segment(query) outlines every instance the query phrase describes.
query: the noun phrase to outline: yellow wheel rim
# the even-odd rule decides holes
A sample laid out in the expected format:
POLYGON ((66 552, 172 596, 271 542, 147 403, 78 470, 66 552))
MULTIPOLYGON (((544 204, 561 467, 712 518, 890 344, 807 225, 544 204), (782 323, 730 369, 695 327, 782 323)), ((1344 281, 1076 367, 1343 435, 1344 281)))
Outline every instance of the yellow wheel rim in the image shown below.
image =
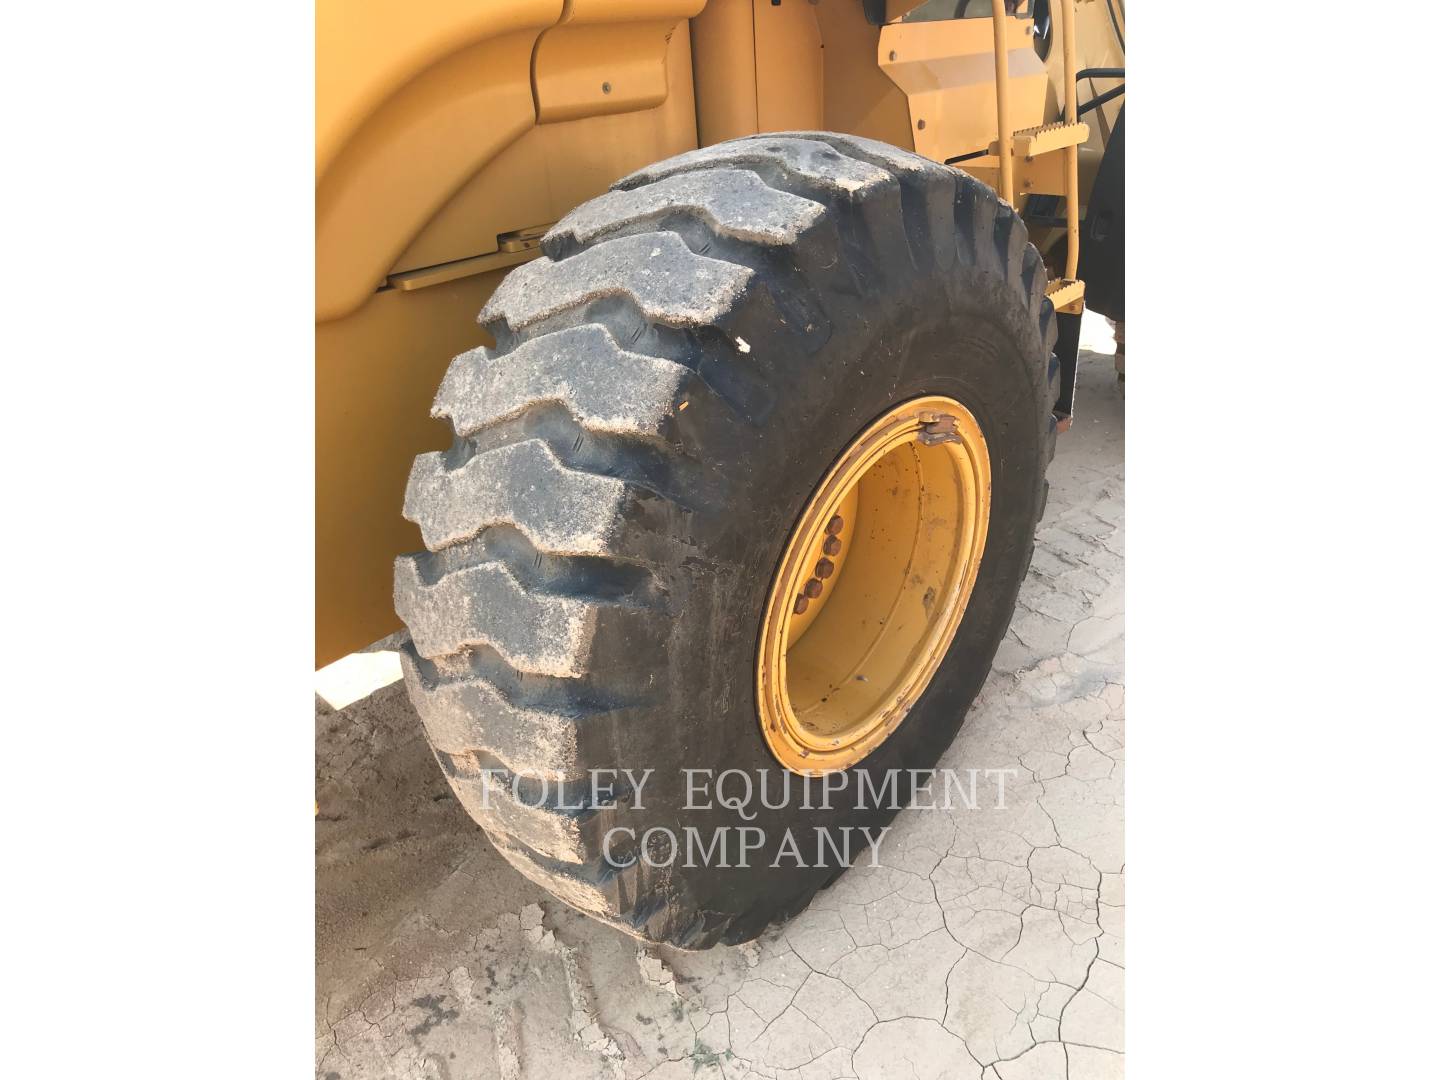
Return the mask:
POLYGON ((984 437, 974 416, 954 398, 930 395, 896 406, 862 432, 842 454, 799 517, 775 576, 765 610, 757 669, 757 697, 763 734, 778 762, 797 773, 819 775, 847 768, 865 758, 891 735, 928 684, 955 636, 974 586, 984 548, 990 510, 990 461, 984 437))

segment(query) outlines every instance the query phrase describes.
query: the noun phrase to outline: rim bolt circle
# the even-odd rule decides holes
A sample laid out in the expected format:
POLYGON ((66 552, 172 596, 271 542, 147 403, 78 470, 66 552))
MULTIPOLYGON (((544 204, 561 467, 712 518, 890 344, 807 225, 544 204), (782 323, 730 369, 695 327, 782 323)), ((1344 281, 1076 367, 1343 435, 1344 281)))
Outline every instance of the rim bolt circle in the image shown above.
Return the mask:
POLYGON ((842 545, 841 540, 836 536, 827 536, 822 546, 823 553, 827 556, 832 557, 840 553, 842 545))
POLYGON ((812 577, 806 583, 803 589, 804 595, 812 599, 819 597, 823 590, 823 586, 820 580, 812 577))
POLYGON ((793 609, 794 614, 799 615, 803 614, 808 609, 809 603, 809 598, 802 594, 796 598, 793 609))
POLYGON ((843 527, 844 523, 842 517, 837 514, 832 517, 827 524, 825 530, 826 534, 833 536, 839 533, 843 527))
POLYGON ((817 564, 815 572, 816 577, 822 580, 828 579, 834 573, 834 563, 827 558, 821 558, 817 564))

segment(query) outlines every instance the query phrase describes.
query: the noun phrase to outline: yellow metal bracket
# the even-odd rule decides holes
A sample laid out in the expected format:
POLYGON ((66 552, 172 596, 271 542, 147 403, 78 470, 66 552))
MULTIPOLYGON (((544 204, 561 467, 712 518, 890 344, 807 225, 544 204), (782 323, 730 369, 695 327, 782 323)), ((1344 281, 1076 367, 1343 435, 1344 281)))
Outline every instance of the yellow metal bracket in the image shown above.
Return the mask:
POLYGON ((448 262, 432 266, 388 275, 386 284, 392 288, 409 291, 446 283, 494 270, 507 268, 531 260, 541 254, 540 242, 550 225, 541 225, 502 234, 497 238, 499 250, 493 253, 448 262))
POLYGON ((389 275, 386 281, 388 287, 408 292, 470 277, 493 270, 507 268, 533 259, 537 252, 511 253, 501 252, 454 261, 426 268, 389 275))
POLYGON ((669 83, 665 64, 670 40, 682 20, 700 13, 705 0, 566 0, 560 21, 540 36, 533 55, 532 72, 538 123, 544 124, 655 108, 666 100, 669 83))
MULTIPOLYGON (((945 162, 986 150, 997 138, 997 94, 1000 90, 995 57, 995 34, 984 19, 956 19, 932 22, 890 23, 880 29, 877 58, 880 69, 907 97, 914 151, 939 162, 945 162)), ((1048 78, 1045 67, 1032 47, 1025 20, 1006 18, 1001 28, 1007 51, 997 70, 1004 72, 1006 122, 1024 127, 1044 121, 1048 78)))

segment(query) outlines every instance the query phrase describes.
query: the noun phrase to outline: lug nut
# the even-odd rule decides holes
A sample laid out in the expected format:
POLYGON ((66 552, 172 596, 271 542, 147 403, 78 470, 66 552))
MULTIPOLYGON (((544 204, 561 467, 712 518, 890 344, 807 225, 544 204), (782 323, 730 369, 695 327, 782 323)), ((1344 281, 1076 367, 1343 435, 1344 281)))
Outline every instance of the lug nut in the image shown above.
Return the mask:
POLYGON ((818 561, 814 575, 822 581, 829 578, 834 573, 834 563, 827 558, 823 558, 818 561))
POLYGON ((811 577, 806 583, 803 590, 804 595, 812 599, 820 597, 824 587, 819 579, 811 577))
POLYGON ((824 555, 832 557, 838 555, 843 544, 837 536, 828 536, 823 543, 822 548, 824 555))
POLYGON ((838 514, 833 516, 827 524, 825 530, 826 534, 833 536, 839 533, 843 527, 844 523, 842 517, 838 514))
POLYGON ((796 598, 793 610, 794 614, 799 615, 803 614, 807 609, 809 605, 809 598, 802 594, 796 598))

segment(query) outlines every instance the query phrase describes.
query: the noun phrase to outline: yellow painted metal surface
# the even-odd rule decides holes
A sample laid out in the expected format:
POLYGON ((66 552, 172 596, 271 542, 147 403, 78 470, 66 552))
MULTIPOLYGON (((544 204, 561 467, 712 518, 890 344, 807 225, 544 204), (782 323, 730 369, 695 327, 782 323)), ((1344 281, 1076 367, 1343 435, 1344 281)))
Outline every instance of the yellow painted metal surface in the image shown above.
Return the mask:
POLYGON ((860 4, 825 0, 818 4, 771 4, 766 0, 710 0, 701 14, 691 21, 699 135, 702 146, 766 130, 827 129, 878 139, 912 150, 906 97, 874 64, 881 29, 867 24, 860 4))
POLYGON ((990 459, 984 436, 974 416, 955 399, 932 395, 897 405, 856 437, 824 479, 797 521, 773 582, 762 626, 756 681, 757 703, 763 737, 782 766, 810 776, 845 769, 868 756, 893 733, 930 681, 961 623, 983 556, 990 511, 990 459))
POLYGON ((1080 313, 1084 294, 1084 282, 1071 278, 1059 278, 1048 283, 1046 293, 1057 311, 1063 313, 1080 313))
POLYGON ((691 32, 699 141, 703 146, 755 133, 758 129, 755 43, 752 0, 709 0, 704 10, 691 21, 691 32))
POLYGON ((561 23, 543 34, 535 53, 533 75, 539 122, 546 123, 641 110, 661 105, 668 94, 668 82, 665 62, 672 34, 686 31, 682 20, 700 12, 706 0, 572 0, 561 23))
POLYGON ((823 127, 825 74, 823 47, 816 5, 801 2, 775 6, 767 0, 710 0, 691 25, 698 109, 698 128, 702 146, 764 131, 813 130, 823 127))
MULTIPOLYGON (((1012 138, 1013 153, 1017 157, 1031 157, 1052 152, 1083 143, 1089 136, 1089 126, 1082 122, 1055 121, 1051 123, 1015 131, 1012 138)), ((991 144, 990 153, 998 153, 997 144, 991 144)))
POLYGON ((815 9, 824 51, 824 128, 881 140, 908 150, 915 148, 906 96, 876 63, 882 29, 867 24, 860 3, 837 3, 832 0, 823 0, 815 9))
POLYGON ((453 281, 494 270, 508 269, 537 257, 540 253, 539 246, 529 246, 516 250, 500 250, 490 254, 456 260, 409 271, 391 274, 387 279, 388 286, 407 292, 453 281))
POLYGON ((440 60, 478 42, 520 31, 532 31, 554 24, 561 16, 564 0, 428 0, 421 4, 399 4, 384 0, 316 0, 316 116, 317 178, 323 176, 336 156, 373 113, 408 82, 440 60))
POLYGON ((527 130, 474 175, 431 219, 425 228, 387 270, 394 274, 500 251, 500 237, 518 229, 551 224, 580 203, 603 192, 616 179, 643 166, 696 146, 696 114, 688 35, 682 22, 669 40, 665 65, 671 93, 661 106, 640 111, 540 124, 527 130))
POLYGON ((484 41, 454 54, 415 78, 378 109, 356 136, 340 151, 316 189, 316 321, 340 318, 357 309, 384 279, 395 260, 441 207, 500 151, 535 124, 535 107, 530 80, 530 58, 538 33, 531 30, 484 41))
MULTIPOLYGON (((1031 194, 1065 194, 1065 173, 1063 156, 1056 154, 1044 154, 1030 158, 1016 158, 1014 164, 1014 181, 1017 200, 1031 194)), ((957 166, 972 176, 998 191, 1000 187, 998 158, 991 153, 979 158, 967 160, 957 166)))
MULTIPOLYGON (((998 137, 994 28, 992 19, 965 19, 945 21, 890 24, 881 29, 877 53, 879 67, 907 97, 915 151, 940 162, 987 149, 998 137)), ((1022 32, 1029 20, 1006 19, 1011 28, 1007 37, 1008 115, 1011 125, 1022 128, 1044 123, 1048 82, 1045 66, 1035 52, 1028 33, 1022 32)))
POLYGON ((807 3, 791 3, 775 6, 767 0, 751 0, 755 34, 755 59, 758 131, 817 130, 824 127, 824 61, 823 46, 815 5, 807 3))

